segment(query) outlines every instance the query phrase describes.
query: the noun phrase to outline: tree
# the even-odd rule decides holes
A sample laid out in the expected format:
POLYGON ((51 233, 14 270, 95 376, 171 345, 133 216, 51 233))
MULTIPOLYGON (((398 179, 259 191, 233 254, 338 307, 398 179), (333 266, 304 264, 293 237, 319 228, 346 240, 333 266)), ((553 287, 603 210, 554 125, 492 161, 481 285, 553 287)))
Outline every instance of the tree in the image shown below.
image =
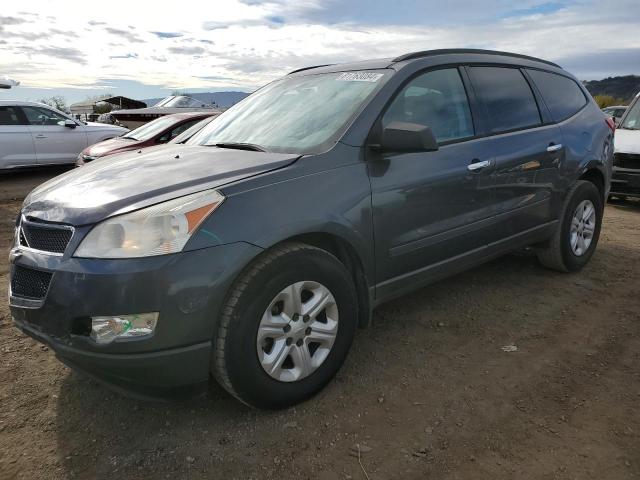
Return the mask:
POLYGON ((611 106, 618 105, 625 105, 625 100, 609 95, 595 95, 594 98, 596 102, 601 109, 611 106))
POLYGON ((65 112, 67 111, 67 107, 65 98, 61 96, 53 96, 49 98, 44 98, 40 100, 40 104, 41 103, 48 105, 61 111, 65 112))

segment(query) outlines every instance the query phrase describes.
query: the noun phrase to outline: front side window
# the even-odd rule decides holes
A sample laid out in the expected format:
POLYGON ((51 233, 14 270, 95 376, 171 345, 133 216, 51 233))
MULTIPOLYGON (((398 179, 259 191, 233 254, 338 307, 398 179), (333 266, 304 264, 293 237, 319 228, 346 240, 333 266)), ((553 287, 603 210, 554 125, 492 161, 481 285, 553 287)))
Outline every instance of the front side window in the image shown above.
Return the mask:
POLYGON ((183 123, 174 128, 165 134, 161 137, 161 141, 167 142, 175 138, 200 121, 200 119, 195 119, 183 123))
POLYGON ((463 82, 457 69, 453 68, 427 72, 410 81, 397 95, 382 118, 382 123, 384 127, 395 121, 419 124, 430 127, 439 143, 470 137, 474 136, 474 131, 469 104, 463 82))
POLYGON ((25 107, 21 107, 28 120, 29 124, 43 126, 57 126, 58 122, 67 120, 67 118, 51 110, 41 107, 23 106, 25 107))
POLYGON ((153 120, 123 135, 124 138, 141 141, 147 141, 159 135, 176 123, 176 119, 169 116, 164 116, 153 120))
POLYGON ((627 129, 632 130, 640 130, 640 99, 636 98, 636 101, 631 105, 630 109, 619 128, 627 129))
POLYGON ((0 126, 15 125, 21 125, 22 123, 18 111, 16 107, 6 106, 0 106, 0 126))
POLYGON ((557 74, 536 70, 528 70, 528 73, 534 82, 548 107, 554 121, 559 122, 571 117, 586 105, 587 101, 585 96, 579 86, 571 79, 557 74))
POLYGON ((288 76, 275 81, 250 95, 244 100, 217 117, 186 143, 193 145, 213 145, 225 143, 242 143, 256 145, 268 151, 306 154, 324 151, 337 140, 357 113, 371 96, 383 83, 390 71, 380 70, 337 72, 296 76, 288 76))
POLYGON ((516 68, 496 67, 471 67, 470 71, 475 89, 484 107, 489 124, 490 133, 497 133, 541 125, 541 119, 537 104, 531 88, 521 72, 516 68))

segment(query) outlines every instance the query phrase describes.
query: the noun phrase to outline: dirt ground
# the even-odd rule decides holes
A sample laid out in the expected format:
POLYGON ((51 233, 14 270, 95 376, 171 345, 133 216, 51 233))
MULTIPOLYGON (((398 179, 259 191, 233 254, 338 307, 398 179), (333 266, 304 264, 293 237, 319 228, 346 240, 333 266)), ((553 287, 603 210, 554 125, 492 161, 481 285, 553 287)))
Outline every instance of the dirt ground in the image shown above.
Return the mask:
MULTIPOLYGON (((52 352, 19 332, 12 324, 5 296, 0 302, 0 479, 21 478, 322 479, 624 479, 640 477, 640 202, 609 204, 598 250, 587 268, 579 274, 565 275, 542 270, 530 254, 511 255, 399 299, 376 310, 372 327, 359 332, 348 360, 336 379, 314 399, 284 412, 251 411, 213 385, 208 396, 179 403, 149 403, 122 397, 59 364, 52 352), (361 458, 352 453, 360 444, 361 458), (518 351, 501 350, 514 344, 518 351)), ((42 180, 41 174, 24 174, 0 181, 0 249, 8 251, 14 217, 20 206, 21 189, 42 180)), ((0 261, 0 291, 7 291, 8 265, 0 261)))

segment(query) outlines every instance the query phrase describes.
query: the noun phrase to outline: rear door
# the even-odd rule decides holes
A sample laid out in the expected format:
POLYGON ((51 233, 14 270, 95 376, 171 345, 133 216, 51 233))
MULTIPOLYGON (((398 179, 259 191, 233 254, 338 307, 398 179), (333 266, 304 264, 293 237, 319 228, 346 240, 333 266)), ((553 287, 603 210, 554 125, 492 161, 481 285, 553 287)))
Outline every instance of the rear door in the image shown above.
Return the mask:
POLYGON ((502 66, 469 66, 468 71, 483 114, 483 133, 487 136, 494 161, 494 186, 497 234, 503 239, 530 231, 534 232, 538 227, 554 219, 553 195, 558 186, 560 178, 560 167, 565 155, 561 129, 550 120, 548 113, 523 72, 517 68, 502 66))
POLYGON ((23 106, 22 109, 29 123, 29 128, 33 136, 38 164, 51 164, 74 163, 78 155, 87 145, 87 135, 82 126, 70 128, 57 123, 68 119, 52 110, 43 107, 29 106, 23 106))
POLYGON ((439 150, 432 152, 400 153, 370 151, 367 155, 371 185, 377 272, 377 296, 383 297, 430 278, 443 262, 484 246, 494 240, 493 230, 487 226, 487 221, 494 214, 491 169, 491 152, 486 146, 488 140, 476 138, 469 99, 460 70, 454 67, 428 71, 416 76, 400 89, 374 128, 380 129, 394 121, 414 123, 430 126, 439 144, 439 150), (474 164, 485 165, 485 168, 474 168, 474 164))
POLYGON ((9 168, 19 166, 36 165, 36 156, 33 138, 27 122, 19 108, 15 106, 0 106, 0 169, 9 168))

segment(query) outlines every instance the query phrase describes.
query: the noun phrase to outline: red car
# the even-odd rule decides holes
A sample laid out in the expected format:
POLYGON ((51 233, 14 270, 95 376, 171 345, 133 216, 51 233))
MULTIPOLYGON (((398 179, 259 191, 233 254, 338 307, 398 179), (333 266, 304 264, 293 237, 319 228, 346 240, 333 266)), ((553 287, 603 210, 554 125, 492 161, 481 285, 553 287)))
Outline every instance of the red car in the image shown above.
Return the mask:
POLYGON ((206 118, 219 115, 219 112, 188 112, 163 116, 141 126, 121 136, 100 142, 84 149, 79 155, 76 162, 76 166, 81 166, 98 158, 118 153, 167 143, 197 123, 206 118))

